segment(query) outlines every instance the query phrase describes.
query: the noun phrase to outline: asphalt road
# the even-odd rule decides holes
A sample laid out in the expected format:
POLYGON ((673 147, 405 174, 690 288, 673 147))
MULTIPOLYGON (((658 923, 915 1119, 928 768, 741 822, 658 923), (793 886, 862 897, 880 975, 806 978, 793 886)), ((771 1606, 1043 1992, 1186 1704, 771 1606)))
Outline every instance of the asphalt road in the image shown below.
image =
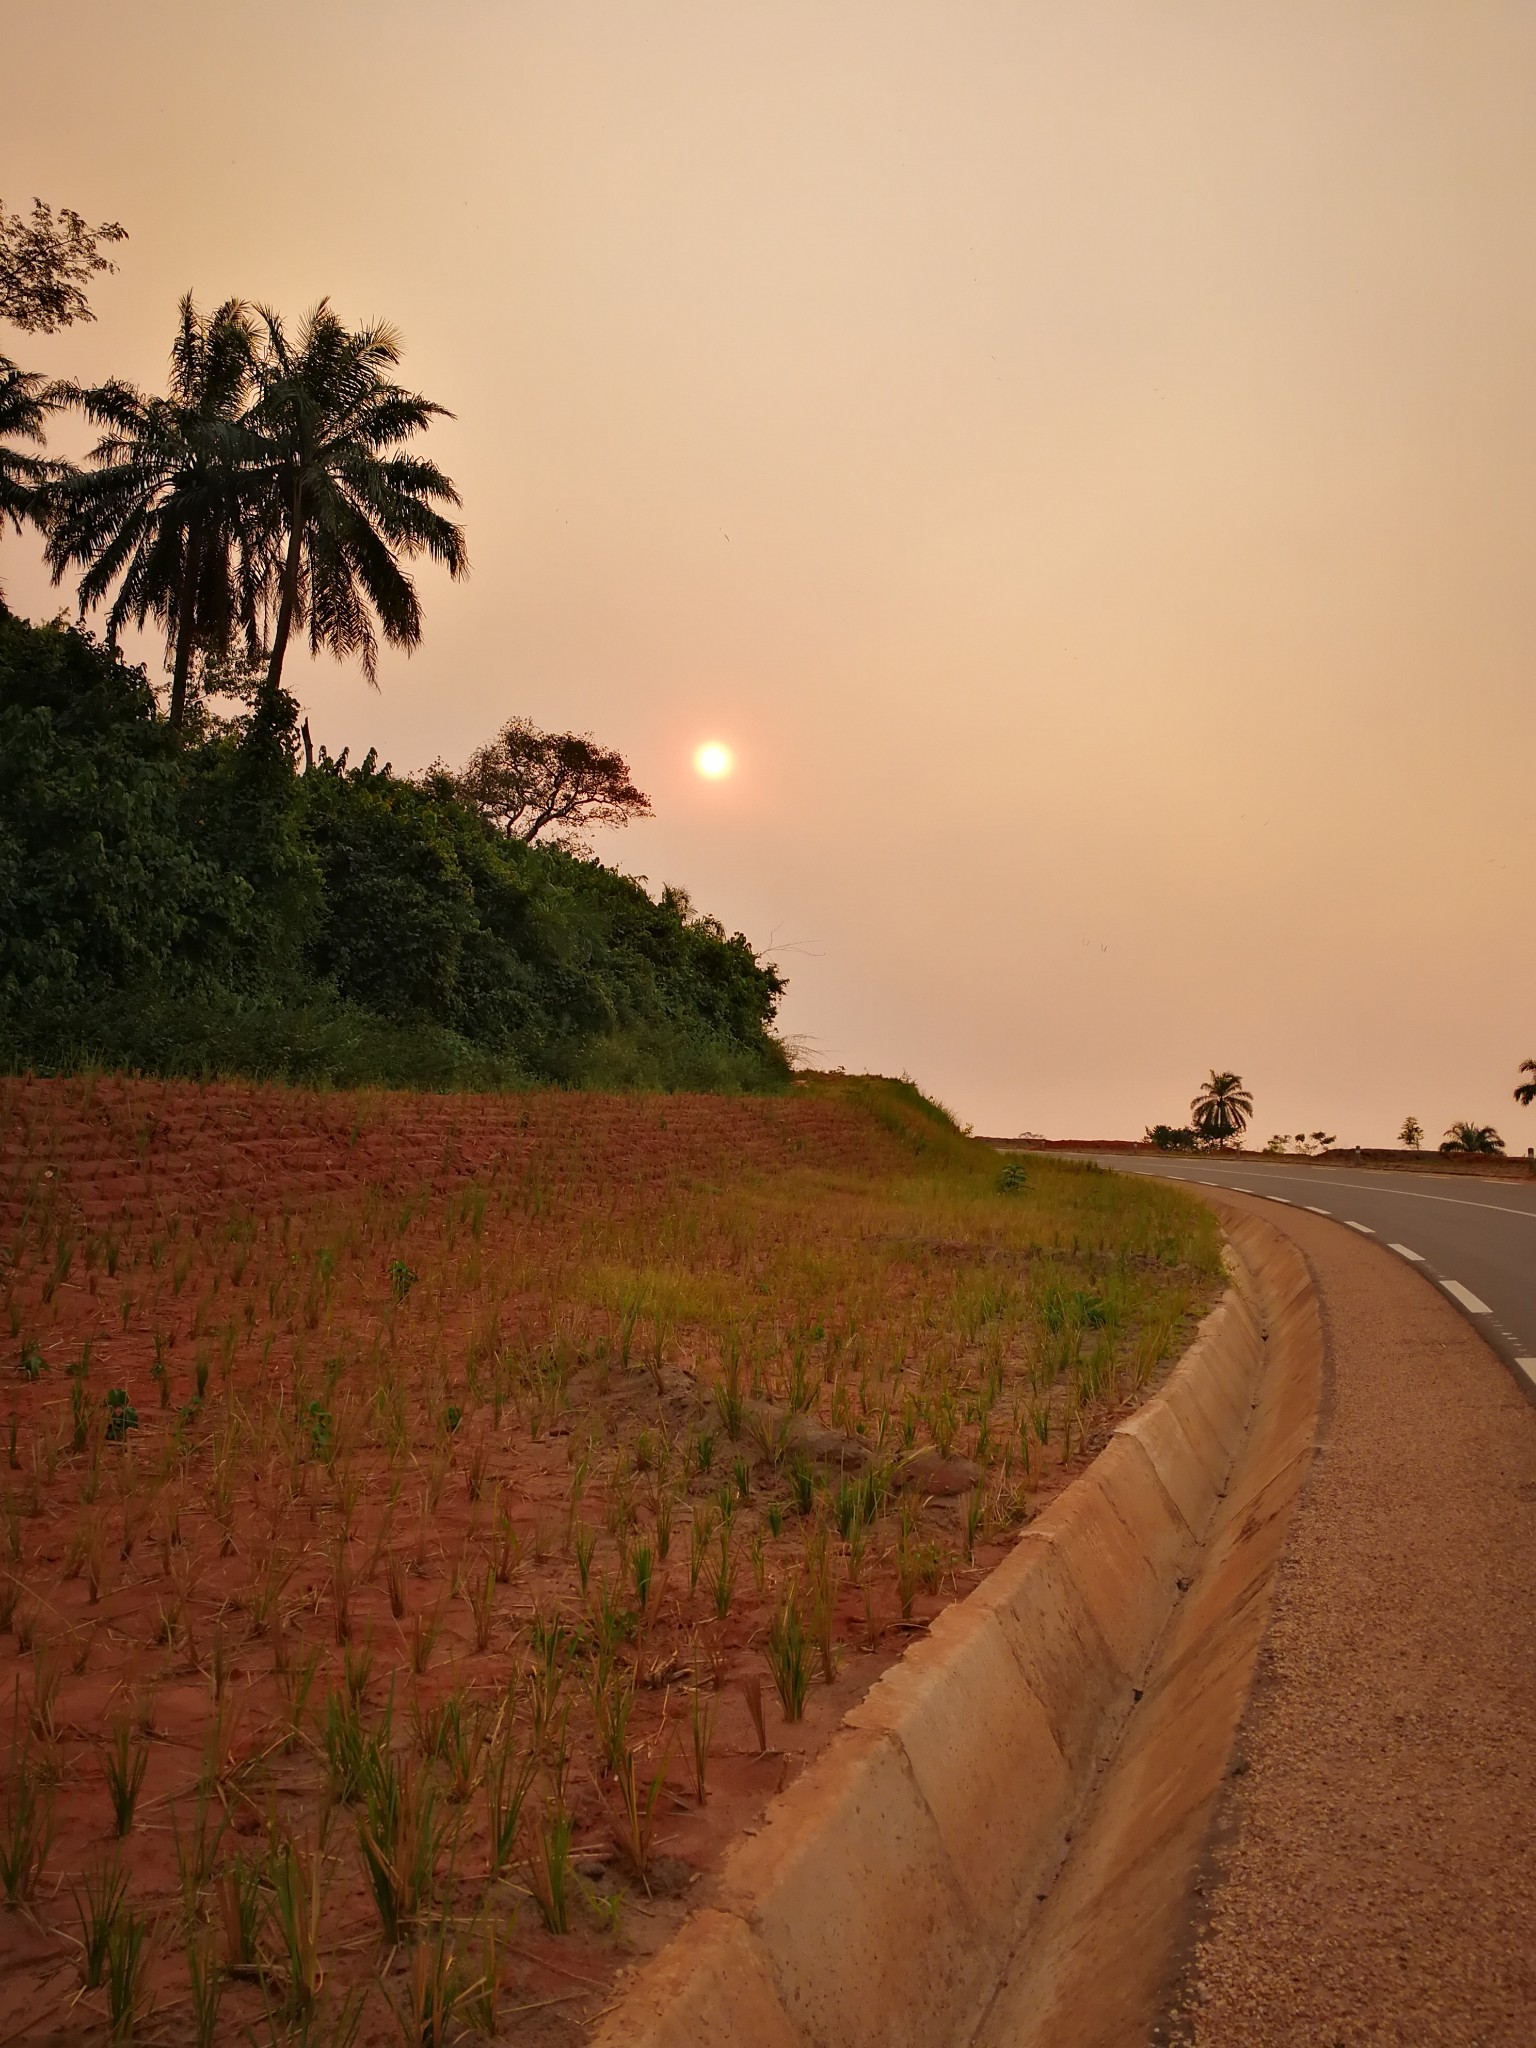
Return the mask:
POLYGON ((1186 1160, 1142 1155, 1084 1153, 1112 1170, 1238 1190, 1326 1215, 1381 1244, 1445 1292, 1514 1371, 1525 1392, 1536 1401, 1536 1182, 1496 1181, 1319 1164, 1312 1167, 1286 1159, 1226 1161, 1208 1155, 1186 1160))

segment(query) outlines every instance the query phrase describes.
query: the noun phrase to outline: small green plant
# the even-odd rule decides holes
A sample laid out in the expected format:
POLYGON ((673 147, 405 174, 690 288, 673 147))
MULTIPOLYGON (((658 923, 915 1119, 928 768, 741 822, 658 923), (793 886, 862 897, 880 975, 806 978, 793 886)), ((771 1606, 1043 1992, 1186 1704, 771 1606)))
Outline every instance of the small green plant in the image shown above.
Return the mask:
POLYGON ((211 1931, 192 1936, 187 1943, 187 1958, 194 2033, 196 2048, 215 2048, 218 2030, 218 2017, 224 1981, 215 1939, 211 1931))
POLYGON ((125 1389, 117 1387, 109 1389, 105 1399, 105 1439, 111 1443, 125 1443, 129 1431, 139 1428, 138 1410, 132 1405, 125 1389))
POLYGON ((987 1503, 985 1493, 978 1486, 967 1495, 965 1505, 964 1530, 965 1554, 968 1562, 973 1558, 976 1545, 984 1530, 987 1516, 987 1503))
POLYGON ((410 1758, 400 1760, 386 1753, 365 1788, 357 1826, 364 1867, 385 1938, 392 1946, 418 1914, 432 1905, 447 1825, 438 1812, 436 1787, 425 1773, 418 1772, 410 1758))
POLYGON ((1009 1160, 1004 1166, 1000 1175, 998 1184, 1000 1192, 1007 1195, 1013 1195, 1022 1192, 1028 1185, 1027 1173, 1023 1165, 1017 1160, 1009 1160))
POLYGON ((232 1973, 242 1974, 254 1971, 258 1961, 257 1947, 263 1911, 260 1868, 242 1856, 236 1856, 220 1874, 216 1889, 219 1918, 223 1933, 226 1965, 232 1973))
POLYGON ((88 1442, 94 1405, 86 1388, 84 1376, 79 1374, 71 1377, 71 1424, 72 1448, 77 1455, 84 1450, 88 1442))
POLYGON ((786 1721, 798 1722, 803 1716, 811 1678, 811 1654, 792 1589, 785 1593, 770 1620, 766 1650, 768 1664, 786 1721))
POLYGON ((810 1466, 798 1458, 790 1467, 790 1482, 795 1505, 801 1516, 809 1516, 813 1511, 815 1499, 815 1476, 810 1466))
POLYGON ((151 1951, 149 1922, 131 1908, 125 1907, 116 1915, 108 1942, 107 1963, 108 2007, 113 2041, 131 2042, 142 2011, 147 1972, 151 1951))
POLYGON ((84 1985, 87 1990, 97 1990, 104 1981, 112 1933, 126 1897, 129 1880, 116 1854, 95 1863, 74 1890, 75 1903, 81 1926, 84 1985))
POLYGON ((15 1690, 11 1766, 0 1812, 0 1882, 8 1905, 24 1904, 34 1896, 55 1837, 52 1802, 31 1752, 31 1734, 21 1719, 19 1679, 15 1690))
POLYGON ((267 1878, 271 1896, 269 1911, 281 1941, 288 1967, 288 2009, 293 2017, 301 2020, 313 2012, 323 1978, 319 1957, 319 1941, 323 1896, 322 1862, 318 1848, 310 1852, 289 1836, 275 1843, 268 1860, 267 1878))
POLYGON ((419 1275, 404 1260, 397 1258, 390 1263, 389 1274, 391 1297, 396 1304, 403 1304, 412 1289, 419 1279, 419 1275))
POLYGON ((36 1382, 48 1368, 40 1346, 34 1340, 22 1343, 17 1369, 21 1377, 30 1382, 36 1382))
POLYGON ((723 1523, 719 1535, 719 1554, 712 1573, 712 1590, 717 1618, 723 1621, 729 1614, 733 1595, 735 1575, 735 1562, 732 1552, 732 1530, 729 1523, 723 1523))
POLYGON ((194 1819, 184 1835, 175 1805, 171 1807, 170 1814, 185 1921, 190 1926, 197 1916, 201 1899, 210 1877, 219 1845, 229 1821, 228 1812, 221 1801, 216 1801, 206 1780, 200 1780, 195 1792, 194 1819), (216 1815, 216 1825, 209 1827, 216 1815))
POLYGON ((493 1623, 496 1582, 494 1565, 487 1563, 482 1576, 478 1576, 469 1583, 465 1595, 471 1611, 476 1652, 483 1654, 489 1649, 493 1623))
POLYGON ((409 1973, 406 1981, 404 2010, 395 2006, 396 2018, 409 2048, 446 2048, 455 2022, 470 1988, 458 1967, 447 1924, 441 1921, 412 1948, 409 1973))
POLYGON ((524 1806, 537 1768, 537 1751, 531 1747, 519 1755, 509 1717, 506 1727, 498 1731, 493 1740, 490 1762, 486 1774, 487 1809, 490 1828, 489 1862, 491 1878, 499 1877, 511 1864, 521 1827, 524 1806))
POLYGON ((557 1805, 546 1811, 539 1829, 534 1849, 527 1863, 529 1886, 547 1929, 554 1934, 563 1935, 569 1932, 570 1850, 572 1819, 562 1806, 557 1805))
POLYGON ((635 1751, 627 1746, 620 1753, 615 1771, 619 1808, 614 1824, 615 1841, 633 1873, 649 1895, 649 1873, 652 1859, 657 1808, 665 1782, 666 1757, 647 1781, 641 1779, 635 1751))
POLYGON ((706 1696, 696 1674, 690 1694, 690 1716, 696 1802, 702 1807, 707 1802, 707 1774, 717 1712, 717 1701, 714 1695, 706 1696))

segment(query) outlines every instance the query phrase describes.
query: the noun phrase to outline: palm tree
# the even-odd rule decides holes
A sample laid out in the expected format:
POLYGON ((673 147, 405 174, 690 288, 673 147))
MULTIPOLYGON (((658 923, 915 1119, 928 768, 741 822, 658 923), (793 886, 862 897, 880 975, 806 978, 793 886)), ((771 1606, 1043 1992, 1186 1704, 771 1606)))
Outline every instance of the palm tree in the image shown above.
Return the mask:
POLYGON ((349 332, 324 300, 305 319, 291 343, 277 314, 263 310, 264 342, 251 424, 260 439, 268 492, 266 519, 277 546, 277 611, 267 674, 268 691, 278 690, 291 632, 307 622, 311 651, 327 650, 340 659, 359 653, 370 684, 376 680, 377 624, 388 643, 410 650, 421 638, 421 612, 415 587, 399 561, 425 552, 459 578, 468 568, 463 530, 436 508, 460 504, 454 485, 434 464, 398 450, 446 410, 388 380, 400 358, 400 338, 387 324, 349 332))
POLYGON ((0 527, 8 519, 19 534, 26 519, 39 517, 42 491, 51 473, 47 460, 10 444, 18 441, 40 446, 45 442, 44 420, 53 400, 40 375, 22 371, 12 360, 0 354, 0 527))
POLYGON ((1244 1088, 1240 1077, 1234 1073, 1212 1070, 1207 1081, 1202 1084, 1191 1104, 1191 1122, 1203 1139, 1224 1149, 1230 1138, 1241 1135, 1246 1128, 1253 1109, 1253 1098, 1244 1088))
POLYGON ((203 318, 188 293, 182 300, 167 397, 153 397, 120 380, 92 387, 60 387, 64 396, 104 430, 84 469, 66 474, 50 493, 48 558, 56 583, 75 567, 84 571, 77 590, 81 614, 117 590, 108 614, 108 643, 114 646, 125 623, 160 622, 173 660, 169 724, 182 726, 193 653, 225 654, 239 626, 254 656, 257 596, 267 572, 255 502, 253 444, 241 421, 252 387, 256 330, 245 305, 232 299, 203 318))
POLYGON ((1536 1059, 1525 1059, 1520 1064, 1520 1071, 1531 1075, 1532 1079, 1517 1085, 1514 1091, 1514 1098, 1521 1104, 1528 1106, 1536 1101, 1536 1059))
POLYGON ((1439 1149, 1442 1154, 1499 1154, 1505 1150, 1504 1141, 1492 1126, 1478 1125, 1470 1121, 1458 1121, 1448 1128, 1439 1149))

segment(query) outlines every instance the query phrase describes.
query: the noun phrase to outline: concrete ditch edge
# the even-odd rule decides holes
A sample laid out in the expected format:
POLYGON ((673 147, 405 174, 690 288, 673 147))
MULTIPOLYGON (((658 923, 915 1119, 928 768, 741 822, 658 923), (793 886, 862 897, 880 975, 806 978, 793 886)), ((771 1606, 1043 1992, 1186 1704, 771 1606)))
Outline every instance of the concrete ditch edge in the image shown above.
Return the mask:
MULTIPOLYGON (((606 2048, 924 2048, 972 2040, 1004 1984, 1023 1982, 1077 1829, 1087 1822, 1118 1750, 1154 1720, 1159 1686, 1137 1707, 1208 1541, 1233 1524, 1225 1498, 1238 1461, 1250 1506, 1310 1441, 1316 1402, 1290 1402, 1286 1443, 1256 1444, 1249 1429, 1259 1391, 1287 1375, 1262 1369, 1293 1346, 1311 1292, 1295 1252, 1265 1223, 1230 1218, 1236 1278, 1158 1394, 1122 1424, 1095 1462, 1031 1524, 1007 1558, 874 1685, 819 1760, 770 1806, 763 1830, 730 1851, 710 1899, 638 1976, 595 2039, 606 2048)), ((1062 1955, 1073 1953, 1072 1923, 1055 1937, 1062 1955)), ((1150 1779, 1139 1790, 1156 1808, 1158 1785, 1150 1779)), ((1152 1813, 1131 1838, 1160 1831, 1152 1813)))

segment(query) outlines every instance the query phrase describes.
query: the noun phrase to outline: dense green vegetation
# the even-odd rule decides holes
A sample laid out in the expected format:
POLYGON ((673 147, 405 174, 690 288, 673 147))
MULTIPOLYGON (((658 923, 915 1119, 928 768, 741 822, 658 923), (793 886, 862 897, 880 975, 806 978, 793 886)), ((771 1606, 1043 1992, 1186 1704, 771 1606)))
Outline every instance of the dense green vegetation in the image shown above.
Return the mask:
POLYGON ((788 1063, 770 1028, 782 984, 740 935, 731 937, 672 890, 655 902, 638 883, 574 852, 506 837, 455 795, 447 777, 403 780, 370 756, 357 767, 324 756, 300 774, 293 699, 267 685, 230 721, 192 704, 180 734, 159 715, 147 677, 84 634, 61 626, 33 627, 0 611, 0 1064, 55 1069, 100 1062, 171 1074, 233 1073, 345 1084, 499 1087, 537 1083, 737 1089, 782 1086, 788 1063))

